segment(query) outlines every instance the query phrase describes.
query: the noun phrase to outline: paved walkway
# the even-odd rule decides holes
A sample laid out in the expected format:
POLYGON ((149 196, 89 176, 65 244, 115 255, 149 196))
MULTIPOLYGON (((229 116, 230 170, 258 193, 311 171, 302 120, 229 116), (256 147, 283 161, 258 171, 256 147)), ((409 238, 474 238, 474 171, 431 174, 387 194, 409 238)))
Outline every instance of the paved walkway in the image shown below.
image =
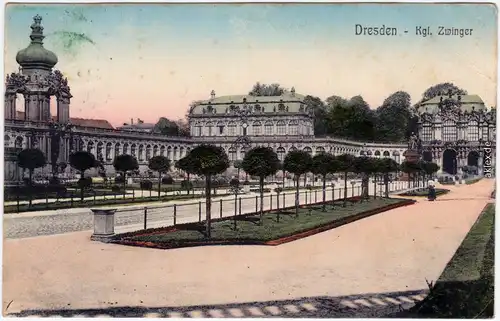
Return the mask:
POLYGON ((78 232, 66 234, 4 241, 3 310, 9 305, 7 313, 36 309, 61 309, 53 314, 86 314, 75 309, 96 309, 93 314, 113 314, 117 316, 140 316, 147 313, 171 312, 170 316, 199 316, 210 309, 215 310, 221 307, 236 308, 228 316, 257 314, 269 311, 264 315, 284 315, 286 311, 297 310, 306 314, 321 310, 325 316, 364 315, 355 312, 371 306, 370 311, 382 307, 385 312, 389 305, 410 304, 418 298, 411 297, 427 289, 426 280, 436 280, 488 201, 495 181, 486 179, 475 184, 447 187, 453 191, 432 203, 422 199, 412 206, 396 209, 300 240, 274 247, 260 246, 219 246, 165 250, 138 248, 89 241, 90 232, 78 232), (252 301, 257 306, 253 314, 248 314, 252 301), (246 304, 245 313, 237 311, 246 304), (286 301, 292 304, 275 305, 286 301), (401 293, 395 296, 386 293, 401 293))

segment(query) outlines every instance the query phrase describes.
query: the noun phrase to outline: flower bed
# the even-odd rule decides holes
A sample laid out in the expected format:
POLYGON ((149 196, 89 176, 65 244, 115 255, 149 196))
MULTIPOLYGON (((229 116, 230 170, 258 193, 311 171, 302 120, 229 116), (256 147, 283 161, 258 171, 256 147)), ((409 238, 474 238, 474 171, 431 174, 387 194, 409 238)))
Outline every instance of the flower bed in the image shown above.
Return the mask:
MULTIPOLYGON (((398 193, 399 196, 416 197, 427 197, 428 195, 428 190, 426 189, 421 189, 419 190, 411 191, 399 194, 398 193)), ((450 190, 446 189, 442 189, 436 188, 436 196, 444 195, 450 192, 450 190)))
POLYGON ((258 225, 259 215, 254 213, 238 216, 236 223, 237 227, 235 231, 233 217, 212 220, 212 236, 209 240, 203 233, 205 227, 199 223, 185 224, 171 227, 151 229, 116 235, 112 241, 118 244, 166 249, 210 245, 278 245, 315 234, 373 215, 395 208, 414 204, 415 200, 401 199, 378 199, 359 202, 359 198, 354 198, 349 201, 354 204, 342 207, 342 201, 338 201, 332 210, 331 203, 327 204, 327 211, 323 212, 321 203, 314 204, 309 206, 301 206, 298 216, 295 216, 295 209, 291 207, 279 210, 280 218, 278 223, 278 211, 274 210, 264 212, 262 225, 258 225))

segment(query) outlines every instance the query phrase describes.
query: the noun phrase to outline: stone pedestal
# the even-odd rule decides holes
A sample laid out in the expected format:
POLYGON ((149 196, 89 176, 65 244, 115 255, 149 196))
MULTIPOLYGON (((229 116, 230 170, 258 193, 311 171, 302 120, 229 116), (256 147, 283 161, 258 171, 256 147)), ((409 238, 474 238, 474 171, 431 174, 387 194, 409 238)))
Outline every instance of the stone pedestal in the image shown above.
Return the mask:
POLYGON ((250 191, 250 185, 243 185, 243 192, 245 193, 249 193, 250 191))
POLYGON ((109 242, 114 235, 115 235, 114 230, 114 215, 116 211, 115 209, 90 209, 93 213, 94 219, 94 232, 92 236, 91 235, 91 240, 106 242, 109 242))
MULTIPOLYGON (((403 155, 405 157, 405 161, 411 163, 416 163, 420 161, 421 155, 415 150, 408 150, 404 152, 403 155)), ((410 180, 409 179, 409 175, 406 173, 402 173, 400 177, 399 176, 399 180, 406 181, 410 180)))

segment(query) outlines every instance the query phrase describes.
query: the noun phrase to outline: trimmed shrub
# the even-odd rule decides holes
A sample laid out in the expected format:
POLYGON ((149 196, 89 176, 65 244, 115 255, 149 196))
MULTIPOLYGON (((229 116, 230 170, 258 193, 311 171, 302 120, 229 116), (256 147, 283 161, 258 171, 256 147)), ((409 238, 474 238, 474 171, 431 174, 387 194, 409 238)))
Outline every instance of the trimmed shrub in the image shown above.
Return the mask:
POLYGON ((122 190, 121 186, 117 185, 114 185, 111 187, 111 191, 117 193, 122 192, 122 190))
POLYGON ((184 190, 192 190, 193 188, 193 184, 192 182, 187 180, 183 180, 181 183, 181 188, 184 190))
POLYGON ((124 182, 124 177, 122 176, 117 176, 116 178, 115 176, 114 182, 117 184, 123 184, 124 182))

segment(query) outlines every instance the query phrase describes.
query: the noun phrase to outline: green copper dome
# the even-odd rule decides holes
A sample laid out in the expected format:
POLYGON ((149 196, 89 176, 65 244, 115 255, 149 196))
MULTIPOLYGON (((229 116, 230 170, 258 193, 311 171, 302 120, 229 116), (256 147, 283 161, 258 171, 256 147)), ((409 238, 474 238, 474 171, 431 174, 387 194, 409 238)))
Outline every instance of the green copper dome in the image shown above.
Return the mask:
POLYGON ((28 47, 19 51, 16 56, 16 60, 21 67, 28 69, 32 69, 36 68, 43 69, 51 69, 57 64, 58 60, 57 56, 52 52, 44 48, 42 42, 44 38, 43 33, 43 28, 41 25, 42 16, 37 15, 33 18, 34 22, 31 26, 32 32, 30 36, 31 42, 28 47))

